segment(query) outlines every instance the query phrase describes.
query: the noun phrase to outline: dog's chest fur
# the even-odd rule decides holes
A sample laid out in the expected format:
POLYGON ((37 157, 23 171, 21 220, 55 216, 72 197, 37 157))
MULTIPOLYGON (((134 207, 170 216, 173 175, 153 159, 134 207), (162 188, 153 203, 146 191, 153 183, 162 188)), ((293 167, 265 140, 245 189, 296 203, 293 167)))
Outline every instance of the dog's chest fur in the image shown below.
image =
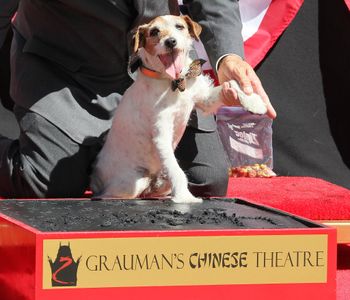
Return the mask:
MULTIPOLYGON (((171 141, 173 150, 175 149, 181 138, 185 129, 192 110, 194 106, 192 85, 198 78, 188 80, 188 87, 184 92, 172 91, 168 80, 156 80, 139 74, 136 81, 133 84, 125 93, 122 100, 115 113, 113 123, 104 146, 99 155, 93 178, 92 184, 95 190, 102 192, 109 186, 109 181, 116 180, 116 170, 125 170, 130 173, 141 172, 143 176, 156 177, 162 170, 162 161, 164 158, 159 157, 159 151, 156 150, 155 142, 166 143, 171 141), (159 136, 160 128, 166 128, 167 136, 159 136)), ((126 172, 118 180, 129 176, 126 172)), ((136 174, 130 174, 132 177, 136 174)))
MULTIPOLYGON (((148 143, 152 144, 154 139, 157 135, 157 127, 169 127, 168 135, 172 137, 173 148, 174 150, 184 131, 188 121, 190 114, 194 107, 193 96, 190 89, 185 90, 184 92, 172 91, 167 80, 156 80, 141 76, 127 92, 127 99, 128 105, 125 105, 126 113, 132 113, 129 110, 135 111, 135 104, 140 114, 136 119, 139 124, 134 124, 135 134, 138 130, 142 135, 136 138, 142 140, 148 143), (151 134, 143 135, 145 129, 151 134)), ((124 107, 121 107, 120 114, 124 111, 124 107)))

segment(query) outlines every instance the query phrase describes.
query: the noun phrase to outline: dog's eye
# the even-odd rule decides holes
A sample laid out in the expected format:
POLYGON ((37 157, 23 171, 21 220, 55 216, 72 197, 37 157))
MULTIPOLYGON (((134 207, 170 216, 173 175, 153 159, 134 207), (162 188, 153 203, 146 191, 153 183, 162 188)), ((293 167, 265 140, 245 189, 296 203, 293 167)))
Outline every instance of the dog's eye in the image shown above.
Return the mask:
POLYGON ((176 29, 181 30, 185 29, 185 26, 181 24, 176 24, 175 27, 176 29))
POLYGON ((157 35, 161 32, 160 31, 158 28, 154 28, 150 30, 150 36, 154 37, 159 36, 157 35))

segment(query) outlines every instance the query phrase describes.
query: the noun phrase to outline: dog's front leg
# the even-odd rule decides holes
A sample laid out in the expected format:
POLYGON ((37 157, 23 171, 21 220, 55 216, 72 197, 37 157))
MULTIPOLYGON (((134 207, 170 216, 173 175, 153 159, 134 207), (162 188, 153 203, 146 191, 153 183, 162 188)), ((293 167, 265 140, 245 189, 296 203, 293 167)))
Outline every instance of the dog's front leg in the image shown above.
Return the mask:
POLYGON ((210 87, 200 93, 202 94, 197 95, 194 97, 195 107, 200 109, 206 114, 215 114, 220 107, 224 105, 224 103, 220 94, 221 94, 222 89, 221 85, 216 87, 210 87))
MULTIPOLYGON (((207 114, 215 114, 221 106, 230 106, 234 103, 225 103, 224 98, 222 94, 222 86, 212 87, 206 83, 207 78, 204 76, 198 80, 198 86, 200 88, 197 93, 194 97, 195 106, 200 109, 207 114)), ((232 81, 227 82, 228 86, 236 91, 239 102, 244 109, 253 113, 258 114, 265 114, 267 111, 267 107, 260 96, 255 93, 248 95, 243 92, 239 85, 235 80, 230 80, 232 81)))
POLYGON ((187 178, 185 174, 178 164, 174 152, 172 144, 173 142, 173 123, 169 120, 172 118, 168 116, 164 116, 159 119, 155 127, 154 132, 153 138, 154 144, 159 154, 160 159, 162 166, 168 177, 172 190, 172 200, 177 203, 197 203, 202 202, 202 199, 193 196, 188 189, 188 182, 187 178))

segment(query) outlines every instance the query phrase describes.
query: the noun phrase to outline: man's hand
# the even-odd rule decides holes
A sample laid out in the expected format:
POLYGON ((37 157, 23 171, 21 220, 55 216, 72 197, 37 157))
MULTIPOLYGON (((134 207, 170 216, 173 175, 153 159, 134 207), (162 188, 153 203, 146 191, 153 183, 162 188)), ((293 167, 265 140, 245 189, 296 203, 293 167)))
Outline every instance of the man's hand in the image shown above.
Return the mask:
POLYGON ((231 54, 224 57, 221 61, 217 72, 218 76, 219 83, 223 85, 223 97, 225 98, 225 102, 230 104, 234 106, 239 106, 240 104, 236 91, 229 86, 227 82, 232 79, 236 80, 239 84, 242 90, 248 95, 252 94, 254 92, 259 95, 267 106, 267 115, 272 119, 276 118, 276 112, 271 104, 269 99, 267 95, 262 86, 261 82, 252 67, 240 57, 237 55, 231 54))

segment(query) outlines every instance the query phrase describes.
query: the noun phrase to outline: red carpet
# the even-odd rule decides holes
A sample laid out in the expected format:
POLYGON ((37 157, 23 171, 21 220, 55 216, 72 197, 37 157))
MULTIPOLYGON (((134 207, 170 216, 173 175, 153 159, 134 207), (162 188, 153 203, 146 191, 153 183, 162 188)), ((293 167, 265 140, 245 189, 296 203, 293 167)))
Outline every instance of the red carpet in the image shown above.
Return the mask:
POLYGON ((230 182, 227 196, 246 199, 279 209, 314 220, 350 220, 350 190, 330 183, 320 179, 307 177, 275 177, 271 178, 230 178, 230 182))
MULTIPOLYGON (((273 178, 230 178, 230 182, 227 196, 245 199, 289 212, 304 217, 314 220, 350 220, 350 190, 343 188, 320 179, 305 177, 275 177, 273 178)), ((337 278, 337 300, 350 300, 350 244, 348 245, 338 245, 337 278)))

